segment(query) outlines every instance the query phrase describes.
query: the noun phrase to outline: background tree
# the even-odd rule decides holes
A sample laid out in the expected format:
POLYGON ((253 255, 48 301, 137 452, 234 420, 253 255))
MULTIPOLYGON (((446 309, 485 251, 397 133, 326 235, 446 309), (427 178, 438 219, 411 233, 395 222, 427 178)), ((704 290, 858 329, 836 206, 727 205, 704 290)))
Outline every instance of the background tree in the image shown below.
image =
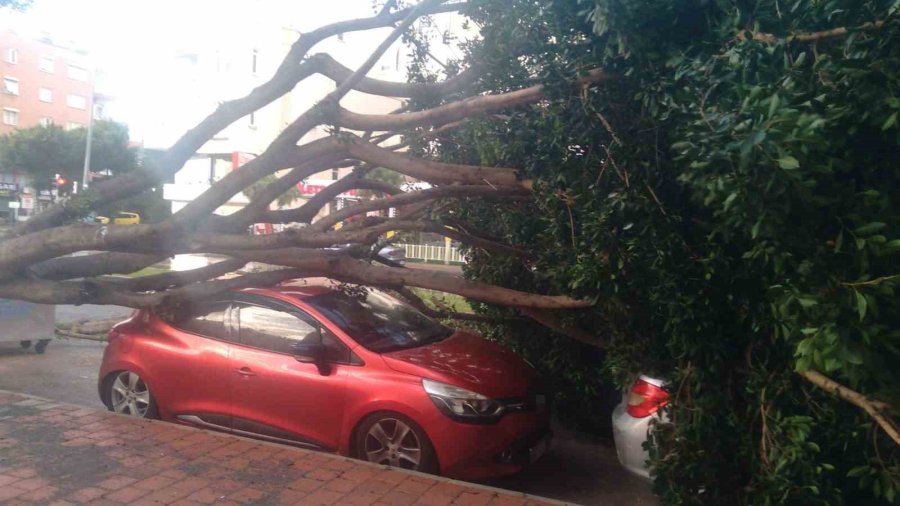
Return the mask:
MULTIPOLYGON (((32 177, 32 184, 38 191, 51 188, 55 174, 61 174, 67 181, 61 190, 67 193, 71 192, 73 182, 82 180, 86 142, 86 130, 82 128, 71 130, 52 124, 45 126, 40 125, 15 131, 0 138, 0 165, 4 170, 24 173, 32 177)), ((123 174, 132 170, 137 166, 138 149, 130 146, 127 125, 107 120, 95 120, 92 141, 91 172, 105 172, 111 175, 123 174)))
MULTIPOLYGON (((20 172, 31 176, 33 185, 36 190, 47 190, 55 186, 55 175, 59 174, 69 181, 80 180, 83 166, 84 146, 78 147, 76 136, 59 126, 51 124, 47 126, 37 126, 30 128, 17 130, 0 138, 0 167, 9 172, 20 172)), ((66 189, 72 189, 69 183, 66 189)))

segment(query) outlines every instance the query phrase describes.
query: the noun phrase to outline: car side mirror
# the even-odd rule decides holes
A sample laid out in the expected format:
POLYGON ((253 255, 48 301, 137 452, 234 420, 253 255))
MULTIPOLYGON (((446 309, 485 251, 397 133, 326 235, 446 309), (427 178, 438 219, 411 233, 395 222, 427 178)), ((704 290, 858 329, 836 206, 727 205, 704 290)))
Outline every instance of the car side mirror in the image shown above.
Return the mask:
POLYGON ((330 374, 331 368, 326 358, 326 348, 323 343, 321 329, 317 327, 315 338, 293 343, 291 349, 295 359, 300 362, 307 363, 314 363, 317 367, 320 374, 324 376, 330 374))

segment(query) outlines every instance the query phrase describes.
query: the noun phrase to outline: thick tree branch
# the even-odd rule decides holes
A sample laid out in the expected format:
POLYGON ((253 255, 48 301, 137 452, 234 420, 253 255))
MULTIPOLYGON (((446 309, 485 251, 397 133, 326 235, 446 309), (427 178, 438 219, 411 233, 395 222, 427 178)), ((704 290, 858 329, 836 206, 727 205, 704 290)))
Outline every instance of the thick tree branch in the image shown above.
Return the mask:
POLYGON ((445 2, 447 0, 424 0, 410 10, 401 23, 397 25, 388 37, 375 49, 361 66, 344 80, 320 102, 302 114, 279 134, 269 148, 277 150, 293 145, 317 125, 322 124, 326 116, 330 116, 332 111, 338 108, 339 101, 358 84, 387 50, 412 24, 419 17, 426 14, 428 10, 445 2))
POLYGON ((311 250, 299 248, 283 248, 279 249, 222 251, 221 253, 237 258, 297 268, 311 275, 321 275, 340 281, 359 284, 394 287, 413 286, 457 294, 475 300, 507 306, 542 308, 547 309, 564 309, 588 307, 593 304, 589 301, 573 299, 566 296, 541 295, 514 290, 469 280, 443 272, 374 266, 369 263, 354 259, 340 251, 330 255, 323 255, 320 250, 317 256, 311 258, 311 250))
POLYGON ((745 30, 739 33, 739 39, 744 40, 748 38, 769 44, 774 44, 782 40, 786 42, 802 42, 800 43, 814 42, 827 39, 842 37, 856 31, 861 31, 872 30, 880 28, 884 25, 884 21, 867 22, 857 27, 839 27, 827 30, 812 32, 805 32, 789 35, 786 37, 779 37, 773 34, 760 32, 752 32, 745 30))
MULTIPOLYGON (((456 121, 482 113, 533 103, 546 98, 544 85, 537 85, 522 89, 500 94, 479 96, 461 100, 426 110, 398 114, 378 115, 371 115, 354 113, 341 108, 332 121, 336 126, 363 131, 396 131, 422 126, 441 125, 456 121)), ((578 84, 593 84, 609 80, 610 76, 601 70, 595 69, 579 80, 578 84)))
POLYGON ((871 400, 862 394, 846 387, 830 379, 817 371, 809 370, 797 373, 814 385, 862 409, 871 416, 880 427, 885 431, 895 444, 900 445, 900 432, 895 422, 884 414, 888 411, 886 404, 871 400))
POLYGON ((604 343, 591 333, 565 324, 556 316, 548 312, 533 308, 519 307, 518 309, 524 314, 544 326, 561 334, 572 338, 585 344, 600 348, 604 347, 604 343))
POLYGON ((370 17, 333 23, 302 35, 295 42, 271 79, 244 97, 223 103, 214 112, 185 134, 166 152, 157 166, 153 167, 148 166, 93 186, 78 196, 50 208, 13 228, 5 237, 18 236, 61 224, 70 218, 82 216, 97 203, 107 204, 138 194, 161 181, 172 177, 200 147, 217 133, 238 119, 268 104, 293 89, 295 85, 318 70, 315 64, 301 62, 311 48, 323 40, 342 33, 367 30, 394 25, 398 21, 406 19, 415 11, 418 16, 454 11, 463 7, 465 3, 455 3, 443 5, 432 3, 424 7, 420 5, 370 17))
POLYGON ((103 280, 124 290, 134 292, 159 291, 213 279, 235 271, 244 266, 247 262, 242 260, 226 259, 204 267, 183 271, 174 271, 153 275, 134 278, 117 278, 103 280))
POLYGON ((481 185, 449 185, 417 191, 403 193, 379 199, 361 202, 331 214, 317 221, 314 225, 321 230, 325 230, 344 220, 354 216, 372 211, 396 208, 410 204, 424 201, 445 198, 506 196, 516 194, 528 194, 527 190, 519 188, 497 188, 481 185))
POLYGON ((473 313, 439 310, 433 309, 420 297, 408 288, 402 287, 390 289, 398 295, 398 296, 420 312, 432 318, 439 319, 454 319, 464 321, 473 321, 491 323, 517 321, 517 318, 497 318, 473 313))
POLYGON ((401 189, 380 181, 361 179, 350 179, 346 177, 341 180, 327 187, 301 206, 297 208, 271 211, 259 216, 260 221, 271 223, 310 223, 322 208, 330 203, 334 198, 342 193, 353 189, 362 190, 368 190, 391 195, 403 193, 401 189))
POLYGON ((30 273, 37 277, 49 280, 58 280, 71 279, 75 277, 93 277, 108 274, 126 274, 138 271, 164 260, 168 256, 151 254, 119 253, 104 252, 80 256, 54 258, 34 265, 29 268, 30 273))
POLYGON ((452 164, 431 161, 398 154, 372 144, 354 140, 345 144, 346 148, 350 155, 357 159, 368 162, 374 165, 389 168, 408 176, 432 183, 457 183, 474 185, 485 184, 496 186, 507 186, 522 187, 530 189, 530 180, 523 181, 518 179, 515 169, 509 168, 487 167, 452 164))
POLYGON ((255 286, 268 286, 289 279, 304 277, 307 273, 294 269, 281 270, 250 274, 227 279, 200 282, 178 288, 152 293, 136 293, 122 290, 117 286, 101 280, 91 279, 80 281, 53 281, 19 278, 0 284, 0 298, 10 298, 45 304, 107 304, 138 308, 150 308, 178 301, 200 300, 226 291, 255 286))
MULTIPOLYGON (((477 79, 478 70, 475 66, 441 82, 435 83, 408 83, 384 81, 363 76, 355 85, 354 89, 364 93, 383 96, 422 99, 444 96, 459 92, 477 79)), ((351 70, 338 62, 328 54, 317 54, 310 58, 317 61, 319 72, 337 83, 344 82, 352 74, 351 70)))

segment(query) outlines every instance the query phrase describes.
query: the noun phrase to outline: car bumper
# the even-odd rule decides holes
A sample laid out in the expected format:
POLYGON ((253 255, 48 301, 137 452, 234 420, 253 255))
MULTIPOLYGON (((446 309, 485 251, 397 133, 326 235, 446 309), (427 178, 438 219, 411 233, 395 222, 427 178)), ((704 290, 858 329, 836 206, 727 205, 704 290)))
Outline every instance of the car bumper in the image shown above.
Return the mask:
POLYGON ((508 414, 495 424, 485 425, 474 425, 458 423, 447 418, 435 434, 431 434, 441 467, 441 474, 453 478, 471 480, 514 474, 529 464, 538 460, 549 448, 552 438, 552 433, 549 429, 549 418, 545 413, 531 412, 508 414))
POLYGON ((626 470, 643 478, 650 479, 647 463, 649 456, 648 451, 643 448, 643 443, 647 441, 651 423, 653 419, 660 420, 657 415, 638 418, 631 416, 625 409, 625 404, 621 403, 615 409, 612 416, 612 422, 614 441, 619 462, 626 470))

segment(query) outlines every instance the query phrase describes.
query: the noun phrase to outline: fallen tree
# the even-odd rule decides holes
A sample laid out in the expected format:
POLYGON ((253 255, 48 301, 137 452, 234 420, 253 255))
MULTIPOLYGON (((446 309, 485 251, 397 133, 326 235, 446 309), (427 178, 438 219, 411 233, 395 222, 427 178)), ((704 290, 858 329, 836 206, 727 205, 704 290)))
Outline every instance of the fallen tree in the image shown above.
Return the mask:
MULTIPOLYGON (((465 233, 434 218, 428 210, 448 200, 518 200, 531 198, 530 183, 516 168, 442 163, 398 152, 401 134, 425 136, 471 117, 530 106, 548 99, 541 83, 496 93, 471 93, 471 85, 483 70, 476 65, 435 83, 387 82, 365 76, 383 53, 421 17, 460 10, 466 3, 426 0, 414 6, 399 8, 390 1, 374 16, 330 24, 300 35, 271 79, 242 98, 225 103, 176 142, 156 163, 98 184, 13 228, 0 240, 0 297, 52 304, 116 304, 139 308, 160 306, 246 286, 277 283, 288 278, 315 276, 403 291, 405 287, 419 287, 453 293, 484 302, 533 310, 586 307, 592 302, 564 296, 522 292, 440 273, 373 264, 380 239, 390 232, 417 231, 443 235, 495 254, 526 256, 524 248, 465 233), (230 123, 263 107, 315 74, 333 79, 336 87, 281 132, 261 155, 211 185, 208 190, 163 222, 127 225, 79 223, 79 219, 95 208, 139 194, 173 176, 196 150, 230 123), (358 69, 348 69, 329 55, 310 52, 318 42, 339 34, 393 26, 393 30, 358 69), (351 173, 296 209, 272 211, 269 205, 298 183, 317 173, 340 167, 354 167, 351 173), (353 90, 374 95, 440 101, 433 107, 408 107, 391 114, 362 114, 341 108, 340 99, 353 90), (215 254, 226 259, 204 268, 126 279, 115 275, 135 272, 174 254, 215 254), (374 167, 384 167, 433 186, 428 190, 405 191, 366 177, 374 167), (334 197, 350 189, 368 189, 380 197, 351 205, 335 213, 316 219, 334 197), (236 194, 253 186, 252 198, 244 209, 228 217, 214 212, 236 194), (395 218, 367 218, 336 230, 343 221, 389 207, 405 209, 395 218), (282 232, 262 236, 247 235, 247 226, 262 223, 291 225, 282 232), (230 275, 252 261, 282 267, 271 272, 230 275), (305 134, 320 126, 331 127, 332 135, 300 144, 305 134), (353 248, 334 250, 341 244, 354 244, 353 248)), ((609 77, 598 68, 572 77, 570 91, 603 83, 609 77)))

